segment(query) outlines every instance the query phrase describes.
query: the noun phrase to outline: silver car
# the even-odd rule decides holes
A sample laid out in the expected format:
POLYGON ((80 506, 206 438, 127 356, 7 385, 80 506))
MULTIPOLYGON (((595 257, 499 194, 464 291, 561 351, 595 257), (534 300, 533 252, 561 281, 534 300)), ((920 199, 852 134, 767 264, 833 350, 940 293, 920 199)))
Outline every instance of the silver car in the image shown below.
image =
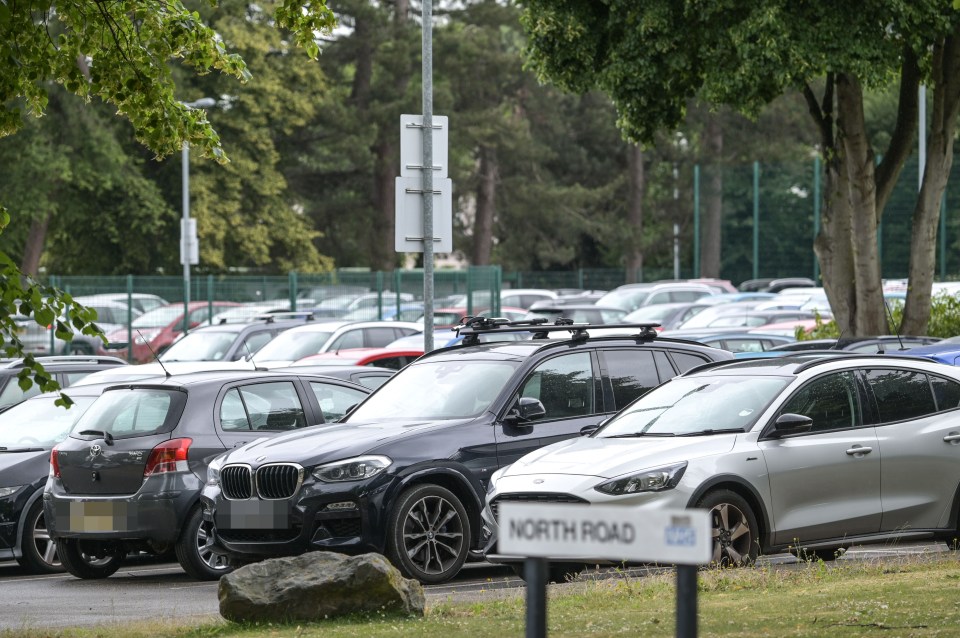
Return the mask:
POLYGON ((898 355, 852 355, 810 359, 801 357, 724 361, 693 369, 640 397, 590 435, 552 445, 530 453, 492 476, 486 500, 484 522, 494 533, 486 554, 493 562, 516 562, 517 558, 495 553, 498 505, 506 501, 620 505, 642 511, 659 508, 703 508, 711 511, 715 564, 736 565, 750 562, 760 554, 787 550, 830 559, 838 549, 855 544, 938 538, 952 544, 957 537, 960 488, 960 368, 898 355))

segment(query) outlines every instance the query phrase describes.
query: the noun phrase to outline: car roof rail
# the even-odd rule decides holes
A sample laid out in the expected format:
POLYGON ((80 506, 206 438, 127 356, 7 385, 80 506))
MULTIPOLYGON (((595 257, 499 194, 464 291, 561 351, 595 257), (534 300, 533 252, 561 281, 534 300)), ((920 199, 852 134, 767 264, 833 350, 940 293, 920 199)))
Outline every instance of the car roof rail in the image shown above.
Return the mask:
POLYGON ((291 320, 300 319, 302 318, 305 321, 312 321, 314 318, 314 310, 304 310, 302 311, 284 311, 280 312, 264 313, 256 316, 255 319, 264 321, 266 323, 273 323, 281 319, 291 320))
MULTIPOLYGON (((102 355, 64 355, 62 356, 46 356, 34 357, 34 361, 43 364, 95 364, 99 363, 108 364, 122 364, 126 365, 127 361, 119 357, 102 355)), ((25 359, 19 358, 9 362, 7 368, 16 368, 23 367, 25 359)))
POLYGON ((679 376, 686 376, 693 373, 724 366, 725 365, 737 363, 742 363, 745 361, 751 361, 748 359, 723 359, 721 360, 716 360, 703 363, 693 367, 683 372, 679 376))
MULTIPOLYGON (((902 354, 890 354, 883 352, 860 353, 852 352, 841 355, 834 355, 811 359, 800 365, 795 372, 798 373, 813 367, 838 359, 861 358, 876 358, 884 360, 888 360, 892 359, 916 362, 929 361, 922 357, 916 355, 902 354)), ((797 355, 802 355, 802 351, 798 351, 797 355)))
POLYGON ((533 339, 547 339, 550 332, 570 331, 572 339, 580 340, 589 338, 588 329, 638 329, 637 334, 625 335, 647 340, 656 339, 658 323, 600 324, 574 323, 572 319, 564 318, 557 318, 554 323, 548 323, 548 319, 541 317, 528 320, 510 321, 506 318, 486 317, 482 316, 474 317, 463 317, 460 324, 454 328, 458 336, 463 337, 462 345, 467 346, 480 344, 479 335, 495 332, 531 332, 533 339))

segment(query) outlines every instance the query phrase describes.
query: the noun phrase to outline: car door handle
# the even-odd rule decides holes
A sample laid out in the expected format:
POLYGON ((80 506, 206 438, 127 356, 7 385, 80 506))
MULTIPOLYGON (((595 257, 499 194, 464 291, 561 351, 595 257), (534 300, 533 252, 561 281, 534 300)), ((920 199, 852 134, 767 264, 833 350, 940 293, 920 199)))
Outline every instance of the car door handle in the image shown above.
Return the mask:
POLYGON ((846 454, 852 456, 864 455, 872 452, 872 448, 868 447, 863 447, 859 445, 856 445, 846 450, 846 454))
POLYGON ((943 442, 954 444, 960 442, 960 433, 955 432, 951 432, 943 438, 943 442))

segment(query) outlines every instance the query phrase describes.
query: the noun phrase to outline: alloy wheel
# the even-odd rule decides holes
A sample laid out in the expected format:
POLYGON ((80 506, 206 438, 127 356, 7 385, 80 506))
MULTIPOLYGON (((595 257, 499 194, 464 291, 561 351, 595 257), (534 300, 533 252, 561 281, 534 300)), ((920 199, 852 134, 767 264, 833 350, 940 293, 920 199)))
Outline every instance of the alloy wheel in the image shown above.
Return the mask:
POLYGON ((719 503, 710 510, 712 534, 714 549, 712 563, 723 566, 741 565, 749 561, 751 556, 751 547, 754 542, 754 534, 747 516, 741 509, 731 503, 719 503))
POLYGON ((464 536, 464 523, 455 507, 446 499, 440 496, 431 495, 421 498, 410 507, 403 521, 403 550, 411 562, 425 574, 440 574, 451 568, 459 559, 463 552, 464 536))
POLYGON ((213 552, 213 536, 210 532, 210 523, 204 522, 198 526, 196 542, 197 546, 197 554, 203 563, 212 570, 222 570, 226 571, 229 567, 227 555, 219 554, 213 552))

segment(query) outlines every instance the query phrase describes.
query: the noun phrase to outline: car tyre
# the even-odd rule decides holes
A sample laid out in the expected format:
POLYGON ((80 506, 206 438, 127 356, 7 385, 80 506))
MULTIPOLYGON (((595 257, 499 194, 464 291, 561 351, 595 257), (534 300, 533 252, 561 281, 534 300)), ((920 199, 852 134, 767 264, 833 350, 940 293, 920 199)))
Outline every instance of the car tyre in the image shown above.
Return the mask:
MULTIPOLYGON (((548 563, 547 580, 548 583, 564 583, 575 580, 585 569, 588 566, 572 563, 548 563)), ((525 563, 511 563, 510 567, 514 574, 522 580, 526 581, 525 570, 525 563)))
POLYGON ((436 485, 424 484, 411 487, 401 494, 391 514, 388 525, 387 555, 403 574, 426 584, 444 583, 456 575, 468 556, 471 535, 469 518, 466 510, 458 498, 451 491, 436 485))
POLYGON ((19 564, 28 572, 37 574, 58 573, 66 570, 58 557, 56 544, 51 538, 45 522, 42 499, 38 498, 30 507, 25 518, 21 540, 21 556, 18 560, 19 564))
POLYGON ((717 566, 741 566, 753 563, 757 558, 759 551, 759 529, 756 517, 747 501, 740 495, 730 490, 722 489, 708 493, 698 503, 696 507, 709 510, 714 551, 711 563, 717 566))
POLYGON ((123 563, 124 555, 123 550, 79 539, 67 538, 56 540, 57 553, 66 571, 81 579, 101 579, 109 577, 117 571, 123 563))
POLYGON ((212 523, 204 521, 201 508, 196 505, 191 511, 175 545, 177 559, 184 571, 190 576, 198 580, 217 580, 223 575, 229 573, 232 569, 225 555, 213 553, 213 541, 214 537, 212 523))

